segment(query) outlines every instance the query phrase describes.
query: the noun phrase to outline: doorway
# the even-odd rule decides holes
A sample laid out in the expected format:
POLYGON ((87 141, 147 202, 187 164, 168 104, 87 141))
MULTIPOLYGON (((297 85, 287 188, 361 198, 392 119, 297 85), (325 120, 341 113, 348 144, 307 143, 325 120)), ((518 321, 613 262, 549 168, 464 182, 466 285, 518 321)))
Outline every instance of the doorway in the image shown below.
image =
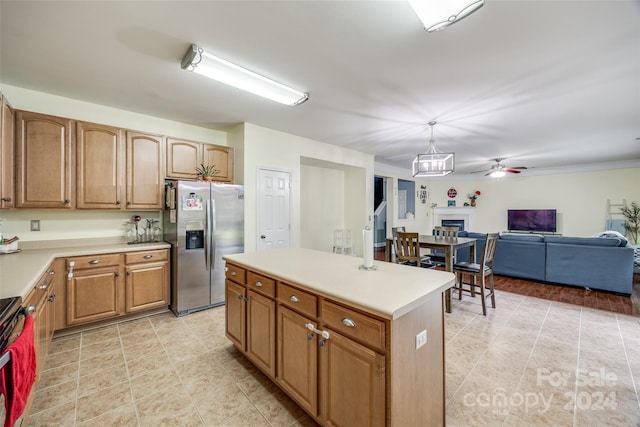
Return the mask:
POLYGON ((291 241, 291 233, 290 220, 291 216, 290 195, 290 172, 266 169, 258 169, 257 219, 257 250, 262 251, 290 247, 291 241))
POLYGON ((387 177, 374 176, 374 247, 385 247, 386 239, 387 215, 388 211, 387 206, 387 177))

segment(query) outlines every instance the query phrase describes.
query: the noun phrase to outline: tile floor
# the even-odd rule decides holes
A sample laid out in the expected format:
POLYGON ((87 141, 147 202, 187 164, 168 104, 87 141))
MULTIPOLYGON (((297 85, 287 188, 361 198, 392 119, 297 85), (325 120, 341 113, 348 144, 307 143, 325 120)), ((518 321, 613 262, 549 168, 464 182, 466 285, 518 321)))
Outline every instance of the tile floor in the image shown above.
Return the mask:
MULTIPOLYGON (((637 317, 497 290, 497 310, 490 309, 487 318, 480 314, 479 298, 463 296, 462 302, 453 297, 453 312, 445 316, 447 425, 452 426, 517 426, 540 425, 565 426, 640 426, 638 390, 640 383, 640 323, 637 317)), ((168 313, 54 339, 29 421, 29 426, 312 426, 313 422, 263 375, 243 358, 224 337, 224 308, 217 308, 180 318, 168 313)))

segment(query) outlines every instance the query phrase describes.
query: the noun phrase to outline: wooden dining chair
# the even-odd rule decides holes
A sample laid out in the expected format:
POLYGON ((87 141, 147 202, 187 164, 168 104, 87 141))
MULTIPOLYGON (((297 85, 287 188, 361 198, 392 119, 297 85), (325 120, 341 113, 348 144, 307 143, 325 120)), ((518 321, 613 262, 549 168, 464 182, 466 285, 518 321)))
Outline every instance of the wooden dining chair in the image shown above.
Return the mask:
POLYGON ((395 257, 394 259, 396 263, 399 263, 397 254, 399 253, 398 240, 398 233, 401 232, 405 232, 405 227, 403 226, 399 226, 401 227, 394 227, 392 228, 392 232, 393 248, 395 252, 395 257))
MULTIPOLYGON (((434 236, 442 238, 458 238, 459 231, 459 227, 455 226, 434 226, 434 236)), ((439 266, 445 266, 446 263, 444 251, 440 250, 434 250, 429 254, 431 261, 439 266)), ((453 256, 455 264, 455 252, 453 256)))
POLYGON ((430 258, 420 255, 419 234, 417 233, 403 232, 397 232, 398 251, 396 255, 398 263, 415 266, 418 266, 426 268, 435 268, 435 264, 431 263, 430 258))
POLYGON ((462 292, 467 292, 474 296, 478 287, 481 298, 483 313, 486 317, 486 297, 491 297, 492 308, 495 308, 494 281, 493 272, 494 258, 498 240, 499 233, 488 233, 482 252, 480 264, 465 262, 454 264, 453 271, 456 275, 456 283, 453 289, 459 291, 459 299, 462 299, 462 292), (464 282, 465 275, 469 277, 469 282, 464 282), (467 289, 463 288, 466 284, 470 287, 467 289), (487 278, 489 278, 488 282, 489 286, 487 288, 487 278))

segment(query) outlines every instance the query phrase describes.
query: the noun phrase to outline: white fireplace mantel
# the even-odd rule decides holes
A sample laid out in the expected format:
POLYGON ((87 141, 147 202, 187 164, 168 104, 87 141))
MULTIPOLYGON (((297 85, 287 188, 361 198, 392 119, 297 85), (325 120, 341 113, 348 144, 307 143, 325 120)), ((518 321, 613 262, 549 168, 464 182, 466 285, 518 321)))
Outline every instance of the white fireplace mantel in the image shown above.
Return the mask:
POLYGON ((441 220, 463 220, 465 224, 464 230, 469 231, 474 231, 474 223, 475 207, 433 207, 433 220, 434 226, 441 225, 441 220))

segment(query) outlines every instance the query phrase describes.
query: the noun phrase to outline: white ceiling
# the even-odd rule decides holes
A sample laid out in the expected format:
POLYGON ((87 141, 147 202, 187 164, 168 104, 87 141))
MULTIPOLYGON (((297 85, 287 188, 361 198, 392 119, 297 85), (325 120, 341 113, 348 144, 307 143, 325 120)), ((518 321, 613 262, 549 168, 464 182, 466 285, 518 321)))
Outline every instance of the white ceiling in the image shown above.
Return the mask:
POLYGON ((548 169, 639 163, 640 151, 640 1, 487 1, 484 7, 461 22, 437 33, 427 33, 406 1, 13 1, 1 0, 0 5, 0 82, 12 85, 221 130, 242 121, 374 154, 377 163, 409 170, 416 153, 425 151, 429 137, 427 121, 438 120, 434 133, 437 150, 456 152, 456 175, 491 167, 493 157, 507 158, 503 164, 548 169), (179 62, 192 42, 235 63, 310 93, 310 100, 297 107, 282 106, 181 70, 179 62))

